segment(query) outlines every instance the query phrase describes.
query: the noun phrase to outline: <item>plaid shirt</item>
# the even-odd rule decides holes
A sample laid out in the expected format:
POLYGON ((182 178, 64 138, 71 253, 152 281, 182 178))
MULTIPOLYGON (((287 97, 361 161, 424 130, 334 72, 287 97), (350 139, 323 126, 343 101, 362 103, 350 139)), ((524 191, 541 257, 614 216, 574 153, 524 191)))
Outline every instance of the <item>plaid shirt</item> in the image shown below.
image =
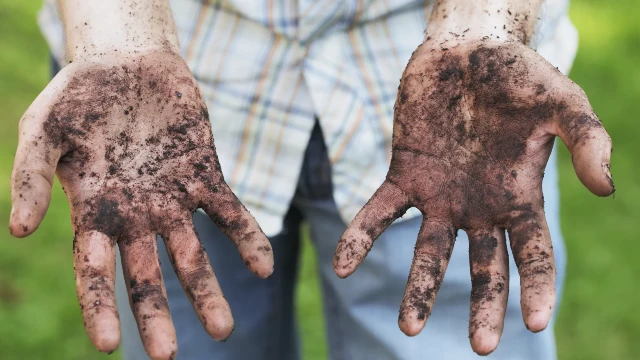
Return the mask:
MULTIPOLYGON (((334 198, 342 218, 348 223, 384 180, 390 159, 393 115, 393 108, 400 77, 412 53, 422 41, 432 1, 401 0, 171 0, 183 56, 198 81, 209 108, 213 134, 225 179, 237 195, 257 219, 267 235, 277 234, 295 191, 303 157, 316 117, 320 122, 332 167, 334 198)), ((567 72, 575 54, 577 38, 566 14, 568 0, 548 0, 534 39, 544 57, 567 72)), ((53 0, 46 0, 40 15, 40 24, 55 57, 63 63, 63 33, 53 0)), ((414 208, 404 218, 420 214, 414 208)))

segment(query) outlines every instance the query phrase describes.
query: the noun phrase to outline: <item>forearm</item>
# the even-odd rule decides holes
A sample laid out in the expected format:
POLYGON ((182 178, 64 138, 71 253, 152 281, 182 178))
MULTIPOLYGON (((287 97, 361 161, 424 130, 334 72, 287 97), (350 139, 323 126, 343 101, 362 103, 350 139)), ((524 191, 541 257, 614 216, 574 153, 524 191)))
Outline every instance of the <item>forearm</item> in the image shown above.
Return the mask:
POLYGON ((543 0, 441 0, 436 2, 432 11, 424 40, 433 39, 444 45, 454 45, 462 40, 487 39, 502 41, 519 41, 527 45, 533 32, 535 23, 542 4, 543 0))
POLYGON ((163 47, 178 51, 178 39, 168 0, 58 0, 67 41, 66 47, 67 57, 70 61, 116 51, 125 54, 163 47))

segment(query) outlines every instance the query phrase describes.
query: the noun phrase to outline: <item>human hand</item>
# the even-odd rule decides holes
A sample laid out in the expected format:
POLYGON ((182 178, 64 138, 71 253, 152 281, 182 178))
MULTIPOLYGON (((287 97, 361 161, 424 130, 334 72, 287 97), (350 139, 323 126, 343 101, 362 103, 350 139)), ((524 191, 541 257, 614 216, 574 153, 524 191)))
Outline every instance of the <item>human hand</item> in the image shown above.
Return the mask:
POLYGON ((180 56, 172 50, 153 50, 127 56, 115 54, 82 58, 63 68, 29 108, 21 120, 19 142, 12 177, 12 210, 9 229, 14 236, 24 237, 35 231, 44 216, 49 204, 55 171, 69 199, 74 233, 74 263, 77 291, 86 330, 92 342, 100 351, 111 352, 117 348, 120 338, 119 320, 115 297, 115 243, 119 245, 130 302, 146 350, 153 359, 173 358, 177 350, 176 337, 169 310, 157 253, 156 233, 163 236, 173 266, 205 329, 215 339, 226 339, 234 328, 232 315, 192 223, 192 212, 201 207, 236 244, 248 268, 263 279, 271 274, 273 265, 271 246, 257 223, 224 182, 214 146, 207 109, 195 79, 180 56))
POLYGON ((334 260, 334 269, 340 277, 349 276, 363 260, 378 236, 410 207, 417 207, 425 215, 416 244, 414 258, 399 316, 399 327, 408 335, 417 335, 426 323, 442 281, 458 229, 468 233, 472 285, 469 333, 473 349, 480 354, 487 354, 495 349, 501 336, 508 294, 508 256, 504 231, 509 232, 509 240, 521 279, 521 305, 525 324, 533 332, 541 331, 547 326, 555 303, 555 269, 552 245, 543 209, 542 178, 556 136, 560 137, 572 154, 575 171, 582 183, 596 195, 607 196, 615 192, 610 173, 611 140, 593 111, 585 94, 579 87, 524 44, 516 42, 499 42, 487 40, 462 41, 450 48, 446 48, 433 39, 420 46, 413 55, 402 77, 395 108, 392 161, 386 180, 352 222, 340 240, 334 260))

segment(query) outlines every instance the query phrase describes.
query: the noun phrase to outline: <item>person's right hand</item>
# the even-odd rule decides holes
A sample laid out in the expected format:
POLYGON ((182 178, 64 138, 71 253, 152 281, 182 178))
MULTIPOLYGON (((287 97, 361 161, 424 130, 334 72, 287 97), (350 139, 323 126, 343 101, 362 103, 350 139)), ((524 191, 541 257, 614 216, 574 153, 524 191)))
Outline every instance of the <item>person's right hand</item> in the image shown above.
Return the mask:
POLYGON ((262 278, 269 276, 274 268, 271 245, 257 223, 224 182, 214 146, 207 109, 195 79, 179 55, 169 50, 154 50, 132 56, 106 55, 76 61, 62 69, 28 109, 20 122, 19 143, 12 176, 12 205, 10 232, 17 237, 24 237, 35 231, 44 216, 49 204, 54 173, 58 176, 68 197, 74 231, 74 263, 77 291, 86 330, 92 342, 100 351, 111 352, 118 347, 120 336, 118 313, 115 298, 115 244, 119 245, 130 302, 146 350, 153 359, 173 358, 177 351, 176 337, 170 314, 157 253, 156 233, 163 236, 172 264, 206 331, 217 340, 227 339, 234 326, 229 306, 222 294, 206 253, 192 225, 192 212, 201 207, 236 244, 248 268, 262 278))

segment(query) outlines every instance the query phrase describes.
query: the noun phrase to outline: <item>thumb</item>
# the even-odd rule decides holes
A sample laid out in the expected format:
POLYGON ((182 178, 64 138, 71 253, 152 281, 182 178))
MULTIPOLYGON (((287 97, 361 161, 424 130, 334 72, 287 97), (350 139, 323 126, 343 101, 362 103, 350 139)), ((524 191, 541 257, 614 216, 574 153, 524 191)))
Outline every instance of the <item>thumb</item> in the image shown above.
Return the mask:
POLYGON ((559 135, 572 154, 572 161, 576 174, 585 187, 597 196, 607 196, 612 194, 615 190, 610 170, 610 158, 612 150, 612 144, 611 139, 589 104, 581 89, 579 99, 574 96, 570 101, 574 109, 562 109, 559 113, 557 135, 559 135))
POLYGON ((44 217, 50 202, 52 185, 56 167, 61 155, 61 150, 59 146, 54 146, 45 132, 46 125, 45 120, 48 113, 48 107, 41 105, 37 98, 20 121, 19 140, 12 173, 11 185, 12 208, 9 226, 11 234, 17 237, 23 237, 27 236, 35 231, 44 217))

